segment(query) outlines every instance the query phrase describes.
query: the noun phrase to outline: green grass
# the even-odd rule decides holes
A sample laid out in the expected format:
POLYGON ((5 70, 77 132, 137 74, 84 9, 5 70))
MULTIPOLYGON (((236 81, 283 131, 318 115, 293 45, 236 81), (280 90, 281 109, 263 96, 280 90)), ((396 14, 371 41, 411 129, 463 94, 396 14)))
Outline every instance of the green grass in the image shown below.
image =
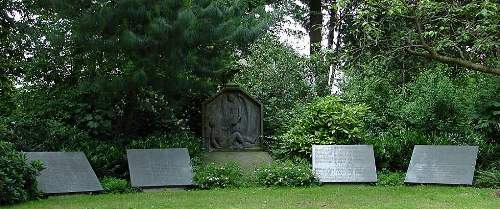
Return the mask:
POLYGON ((39 209, 48 208, 54 209, 85 208, 191 208, 311 208, 486 208, 491 209, 500 208, 500 198, 494 197, 494 189, 479 189, 471 187, 425 186, 386 187, 363 185, 326 185, 321 187, 301 188, 251 188, 198 191, 173 191, 108 195, 72 195, 51 197, 47 199, 10 206, 4 208, 35 208, 39 209))

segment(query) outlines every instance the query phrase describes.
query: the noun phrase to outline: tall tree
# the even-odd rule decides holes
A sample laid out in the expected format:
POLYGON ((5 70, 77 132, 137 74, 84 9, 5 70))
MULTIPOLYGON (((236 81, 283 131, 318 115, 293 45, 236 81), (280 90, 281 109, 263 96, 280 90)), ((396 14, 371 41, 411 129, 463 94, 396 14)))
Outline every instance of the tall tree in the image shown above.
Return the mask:
MULTIPOLYGON (((189 1, 168 0, 156 1, 145 0, 93 1, 47 0, 38 2, 38 11, 42 14, 39 21, 52 24, 52 28, 44 28, 44 32, 49 30, 34 53, 33 66, 26 81, 44 88, 38 88, 45 96, 59 98, 66 104, 78 107, 66 108, 76 112, 66 119, 72 123, 83 124, 93 129, 98 125, 97 121, 102 119, 111 120, 113 130, 131 136, 137 135, 150 130, 150 114, 159 115, 161 109, 172 112, 180 116, 193 98, 203 97, 231 78, 235 71, 232 67, 235 61, 246 53, 246 49, 268 26, 262 1, 245 0, 237 1, 218 0, 214 1, 205 0, 189 1), (154 102, 163 102, 161 108, 157 106, 151 107, 154 102), (68 104, 68 100, 79 104, 68 104)), ((164 116, 165 121, 172 119, 164 116)), ((157 123, 164 121, 155 119, 157 123)))

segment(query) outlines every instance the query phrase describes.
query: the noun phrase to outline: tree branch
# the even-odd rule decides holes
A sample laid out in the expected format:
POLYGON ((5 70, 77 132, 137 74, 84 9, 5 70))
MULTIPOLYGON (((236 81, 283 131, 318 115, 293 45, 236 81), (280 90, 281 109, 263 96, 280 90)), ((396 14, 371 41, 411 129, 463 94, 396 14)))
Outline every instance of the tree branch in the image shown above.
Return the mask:
MULTIPOLYGON (((423 57, 443 63, 449 64, 458 65, 478 71, 492 74, 500 76, 500 68, 496 67, 491 67, 479 64, 463 59, 456 58, 445 56, 440 54, 426 42, 423 36, 423 32, 421 21, 416 11, 414 11, 414 18, 417 35, 421 43, 422 44, 418 46, 412 45, 414 47, 418 47, 423 49, 427 51, 427 53, 419 52, 409 49, 406 50, 411 54, 423 57)), ((462 58, 464 57, 460 49, 460 54, 462 58)))
POLYGON ((491 67, 471 62, 471 61, 441 55, 434 51, 434 53, 427 53, 419 52, 412 50, 408 49, 407 51, 411 54, 418 56, 427 58, 433 60, 438 61, 442 63, 458 65, 478 71, 488 73, 495 75, 500 76, 500 68, 496 67, 491 67))

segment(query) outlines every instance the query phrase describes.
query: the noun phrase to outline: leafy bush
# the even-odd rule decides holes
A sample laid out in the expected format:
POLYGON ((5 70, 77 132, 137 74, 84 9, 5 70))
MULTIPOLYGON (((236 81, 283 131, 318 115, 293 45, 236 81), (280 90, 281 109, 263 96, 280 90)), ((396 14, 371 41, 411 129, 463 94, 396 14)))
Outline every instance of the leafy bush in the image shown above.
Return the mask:
POLYGON ((317 144, 323 145, 332 144, 359 144, 364 135, 364 119, 368 112, 368 107, 364 105, 350 104, 345 104, 339 98, 329 96, 318 99, 304 107, 304 110, 300 113, 288 132, 278 137, 280 144, 272 149, 278 157, 292 159, 311 159, 312 145, 317 144))
POLYGON ((294 187, 299 186, 309 186, 318 183, 315 177, 310 165, 306 163, 294 163, 290 161, 285 161, 283 162, 273 162, 272 164, 263 166, 263 167, 256 169, 255 174, 257 183, 267 186, 290 186, 294 187))
POLYGON ((73 147, 79 147, 86 143, 90 138, 89 136, 77 128, 69 126, 58 121, 50 119, 41 119, 36 117, 25 115, 13 115, 9 117, 0 117, 0 124, 2 131, 0 131, 0 138, 5 141, 13 143, 17 150, 28 151, 59 151, 65 148, 69 149, 73 147))
POLYGON ((377 174, 378 180, 376 184, 382 186, 400 186, 404 185, 405 173, 403 172, 392 172, 387 170, 383 170, 377 174))
POLYGON ((129 193, 134 191, 130 186, 127 180, 117 178, 113 177, 105 177, 101 180, 101 184, 103 188, 105 193, 118 194, 129 193))
POLYGON ((36 178, 43 167, 39 161, 33 161, 32 163, 28 163, 24 154, 16 151, 10 143, 0 141, 0 205, 6 204, 10 204, 29 200, 38 198, 41 194, 38 190, 36 178))
POLYGON ((475 178, 474 186, 484 188, 492 188, 496 189, 500 188, 500 170, 498 169, 489 169, 491 170, 487 170, 477 171, 477 174, 475 178))
POLYGON ((224 165, 223 166, 214 164, 209 164, 205 166, 199 167, 196 169, 196 173, 194 177, 194 182, 202 189, 224 188, 229 187, 238 187, 243 184, 242 179, 243 174, 240 166, 236 163, 231 162, 224 165))

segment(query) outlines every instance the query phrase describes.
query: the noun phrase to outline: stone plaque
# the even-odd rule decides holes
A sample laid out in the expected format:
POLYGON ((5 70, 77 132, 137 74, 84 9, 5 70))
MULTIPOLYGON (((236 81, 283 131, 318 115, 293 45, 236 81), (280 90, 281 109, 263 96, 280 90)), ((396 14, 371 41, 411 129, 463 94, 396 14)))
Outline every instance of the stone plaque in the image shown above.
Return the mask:
POLYGON ((415 145, 408 170, 406 175, 405 182, 412 183, 424 183, 447 184, 472 184, 476 161, 478 151, 478 147, 476 146, 430 145, 415 145))
POLYGON ((219 150, 258 149, 261 136, 262 136, 262 107, 261 103, 254 99, 236 86, 228 86, 220 91, 220 92, 203 103, 202 108, 202 129, 205 147, 210 151, 219 150))
POLYGON ((371 145, 313 145, 312 150, 312 157, 313 169, 317 178, 318 178, 320 182, 376 182, 377 178, 373 146, 371 145))
POLYGON ((134 187, 153 187, 176 186, 187 186, 193 184, 193 174, 189 154, 187 148, 174 148, 170 149, 131 149, 127 150, 127 155, 131 181, 131 185, 134 187))
POLYGON ((103 190, 101 185, 97 177, 85 155, 83 152, 27 152, 26 154, 28 161, 38 160, 42 162, 45 168, 37 179, 39 187, 41 191, 48 194, 82 192, 94 192, 103 190))

